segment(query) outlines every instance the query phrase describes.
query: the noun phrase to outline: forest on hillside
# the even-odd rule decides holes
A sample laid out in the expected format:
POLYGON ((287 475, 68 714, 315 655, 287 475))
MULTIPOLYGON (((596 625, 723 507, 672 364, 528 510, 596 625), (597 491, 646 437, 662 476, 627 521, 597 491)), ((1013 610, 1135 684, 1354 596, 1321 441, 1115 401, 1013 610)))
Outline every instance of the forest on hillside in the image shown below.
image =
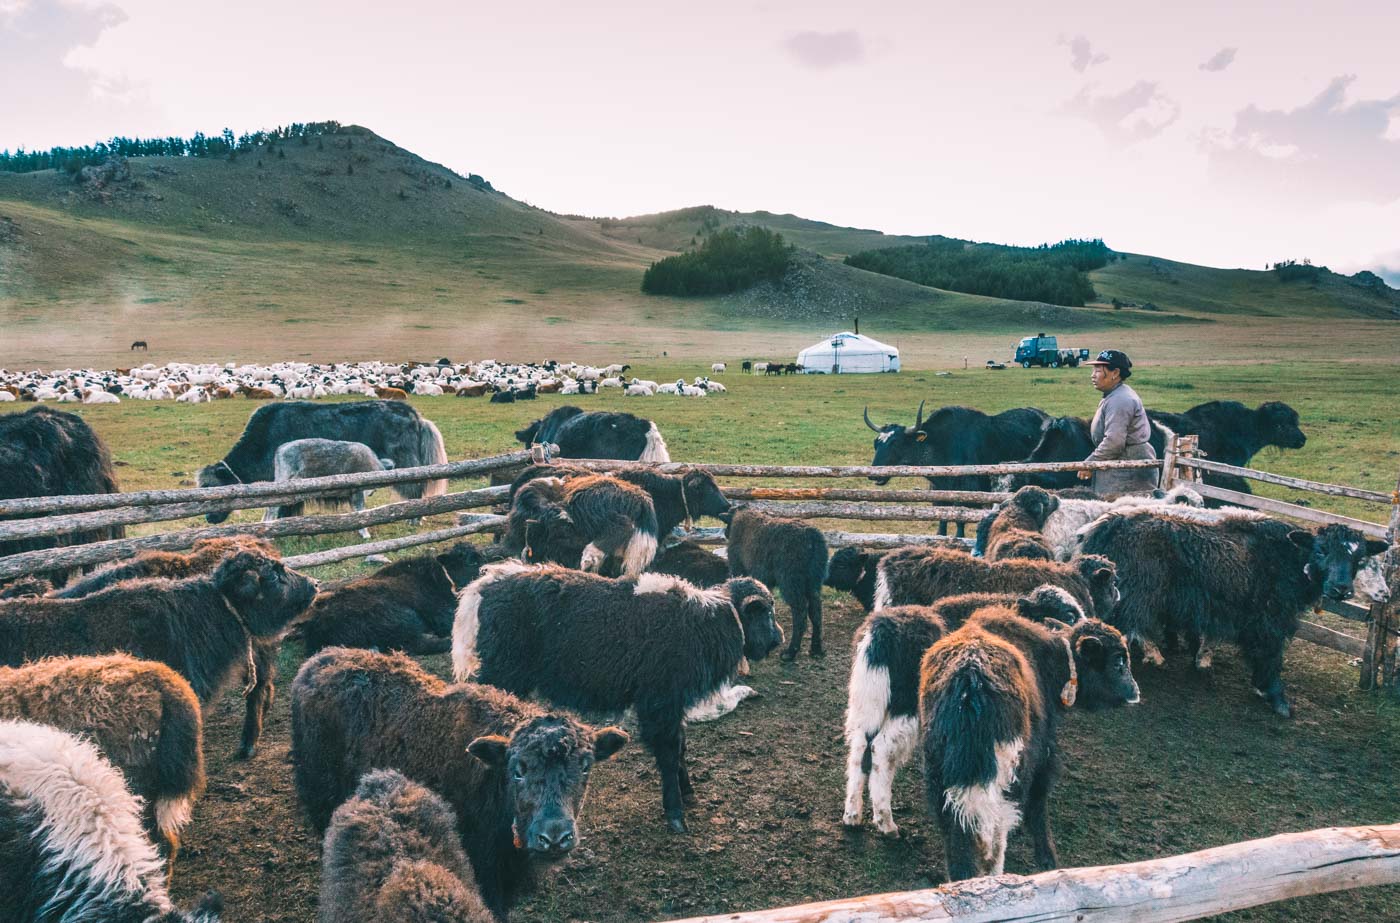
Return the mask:
POLYGON ((223 157, 252 150, 265 145, 296 140, 307 145, 312 139, 337 133, 341 126, 337 121, 291 123, 287 126, 236 135, 228 127, 215 136, 197 132, 190 137, 138 138, 116 137, 80 147, 53 147, 44 151, 0 150, 0 171, 19 173, 53 169, 75 174, 84 167, 101 164, 111 157, 152 157, 156 156, 223 157))
POLYGON ((1038 301, 1071 306, 1082 306, 1094 298, 1094 290, 1086 273, 1106 265, 1117 256, 1099 239, 1071 240, 1031 247, 985 244, 944 237, 932 237, 924 244, 870 250, 848 256, 844 262, 851 266, 950 291, 1028 301, 1038 301))
POLYGON ((782 235, 765 228, 752 227, 727 228, 710 233, 696 249, 655 262, 644 272, 641 288, 644 293, 686 296, 714 295, 742 291, 764 280, 780 281, 788 270, 796 249, 784 241, 782 235))

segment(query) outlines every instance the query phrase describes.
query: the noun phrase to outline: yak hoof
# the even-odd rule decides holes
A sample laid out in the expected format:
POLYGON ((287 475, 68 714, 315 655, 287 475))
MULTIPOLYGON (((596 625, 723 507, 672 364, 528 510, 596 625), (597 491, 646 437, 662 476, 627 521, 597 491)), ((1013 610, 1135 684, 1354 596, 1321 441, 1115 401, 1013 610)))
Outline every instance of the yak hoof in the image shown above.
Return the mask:
POLYGON ((689 830, 683 813, 678 812, 667 815, 667 823, 670 830, 675 833, 682 834, 688 834, 689 830))
POLYGON ((1279 698, 1269 702, 1275 713, 1284 718, 1292 718, 1292 713, 1291 706, 1285 699, 1279 698))
POLYGON ((852 811, 848 810, 843 813, 842 822, 844 826, 857 828, 861 826, 862 822, 862 811, 852 811))
POLYGON ((810 656, 814 658, 824 658, 826 654, 824 647, 821 645, 813 645, 810 650, 810 656))
POLYGON ((780 659, 784 662, 792 662, 796 659, 799 649, 787 648, 780 653, 780 659))
POLYGON ((247 760, 251 759, 256 755, 257 749, 256 744, 247 744, 239 747, 236 753, 236 759, 241 760, 247 760))

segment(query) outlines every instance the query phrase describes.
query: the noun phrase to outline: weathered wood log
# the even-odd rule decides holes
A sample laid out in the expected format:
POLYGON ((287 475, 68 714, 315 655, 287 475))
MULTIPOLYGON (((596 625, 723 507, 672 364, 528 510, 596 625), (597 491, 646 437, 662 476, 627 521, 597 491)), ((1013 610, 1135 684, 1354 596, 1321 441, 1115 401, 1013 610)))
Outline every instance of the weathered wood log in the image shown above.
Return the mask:
POLYGON ((1303 896, 1400 882, 1400 823, 1384 826, 1319 829, 1233 844, 1168 858, 1111 866, 1063 869, 1026 877, 1011 875, 974 879, 927 890, 881 894, 775 909, 695 918, 677 923, 908 923, 918 921, 1077 923, 1132 920, 1136 923, 1175 923, 1303 896))
POLYGON ((1335 496, 1340 496, 1378 503, 1389 504, 1392 496, 1380 492, 1275 474, 1255 469, 1234 466, 1199 458, 1179 458, 1176 463, 1181 466, 1212 472, 1235 475, 1246 478, 1312 492, 1335 496))
MULTIPOLYGON (((969 548, 973 543, 973 539, 959 539, 955 537, 925 534, 866 533, 822 530, 829 548, 837 548, 854 545, 876 548, 893 548, 908 545, 956 545, 969 548)), ((676 533, 676 537, 707 545, 721 545, 726 543, 723 528, 704 527, 676 533)))
POLYGON ((34 550, 0 558, 0 579, 31 573, 47 573, 100 563, 146 550, 178 550, 187 548, 200 539, 242 534, 270 537, 335 533, 411 518, 430 516, 494 504, 501 497, 500 487, 388 504, 358 512, 297 517, 273 521, 213 526, 154 534, 137 538, 119 539, 61 548, 34 550))
MULTIPOLYGON (((675 473, 687 470, 705 471, 715 476, 809 478, 884 477, 920 477, 1011 474, 1023 473, 1160 468, 1159 460, 1131 460, 1088 462, 1050 462, 1026 464, 1017 463, 951 466, 810 466, 695 463, 663 463, 648 466, 663 473, 675 473)), ((638 462, 595 459, 554 459, 560 463, 602 471, 643 464, 638 462)))
POLYGON ((285 564, 298 569, 306 569, 373 554, 380 554, 412 547, 440 542, 483 532, 505 523, 506 517, 488 514, 465 514, 459 518, 460 525, 454 527, 397 538, 365 543, 283 558, 285 564))
POLYGON ((839 488, 817 487, 724 487, 720 489, 726 498, 737 500, 824 500, 905 502, 977 503, 989 506, 1007 499, 1011 494, 999 491, 965 491, 839 488))
POLYGON ((1324 596, 1316 606, 1322 610, 1352 621, 1363 622, 1370 622, 1370 607, 1348 601, 1333 600, 1324 596))
POLYGON ((1400 477, 1398 477, 1395 492, 1392 497, 1392 509, 1386 535, 1391 544, 1382 561, 1383 573, 1392 593, 1389 603, 1375 603, 1371 609, 1367 637, 1362 658, 1360 688, 1367 689, 1394 687, 1398 690, 1396 661, 1397 629, 1400 625, 1400 477))
POLYGON ((829 518, 868 521, 934 521, 979 522, 988 512, 983 509, 960 507, 933 507, 857 502, 789 502, 753 501, 747 507, 775 516, 803 519, 829 518))
POLYGON ((1312 509, 1285 502, 1257 496, 1202 483, 1196 483, 1192 488, 1205 497, 1223 500, 1235 505, 1256 509, 1294 519, 1323 524, 1340 524, 1348 526, 1370 537, 1386 538, 1386 528, 1379 524, 1312 509))
POLYGON ((303 479, 293 482, 261 482, 210 488, 185 488, 124 493, 5 499, 0 499, 0 517, 60 512, 69 513, 161 504, 207 502, 236 498, 257 498, 260 502, 250 506, 267 505, 266 498, 290 495, 304 496, 335 490, 376 487, 427 480, 476 476, 502 468, 529 462, 531 453, 523 451, 479 459, 437 465, 303 479))
POLYGON ((1299 627, 1295 637, 1342 653, 1352 657, 1362 657, 1366 644, 1363 639, 1342 633, 1305 619, 1300 621, 1299 627))

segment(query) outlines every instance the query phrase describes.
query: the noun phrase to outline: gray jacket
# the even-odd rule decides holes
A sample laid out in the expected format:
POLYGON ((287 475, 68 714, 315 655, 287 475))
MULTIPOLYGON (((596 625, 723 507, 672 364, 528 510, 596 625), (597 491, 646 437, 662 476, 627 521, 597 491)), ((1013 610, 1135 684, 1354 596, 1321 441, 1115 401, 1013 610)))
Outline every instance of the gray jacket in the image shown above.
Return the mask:
MULTIPOLYGON (((1091 424, 1090 434, 1097 446, 1085 461, 1152 459, 1157 457, 1150 444, 1151 427, 1143 405, 1135 391, 1124 383, 1104 395, 1091 424)), ((1151 469, 1095 471, 1094 490, 1102 496, 1109 497, 1130 493, 1148 492, 1157 487, 1159 471, 1151 469)))

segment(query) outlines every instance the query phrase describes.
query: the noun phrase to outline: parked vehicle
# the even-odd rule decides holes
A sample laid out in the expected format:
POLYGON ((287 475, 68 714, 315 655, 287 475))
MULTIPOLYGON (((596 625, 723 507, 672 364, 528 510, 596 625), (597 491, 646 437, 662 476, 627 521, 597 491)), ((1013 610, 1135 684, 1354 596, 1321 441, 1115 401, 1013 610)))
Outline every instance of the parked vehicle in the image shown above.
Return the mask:
POLYGON ((1090 352, 1089 348, 1060 348, 1056 336, 1048 336, 1042 332, 1036 336, 1024 337, 1016 347, 1013 361, 1028 369, 1034 366, 1057 368, 1061 366, 1075 367, 1089 358, 1090 352))

